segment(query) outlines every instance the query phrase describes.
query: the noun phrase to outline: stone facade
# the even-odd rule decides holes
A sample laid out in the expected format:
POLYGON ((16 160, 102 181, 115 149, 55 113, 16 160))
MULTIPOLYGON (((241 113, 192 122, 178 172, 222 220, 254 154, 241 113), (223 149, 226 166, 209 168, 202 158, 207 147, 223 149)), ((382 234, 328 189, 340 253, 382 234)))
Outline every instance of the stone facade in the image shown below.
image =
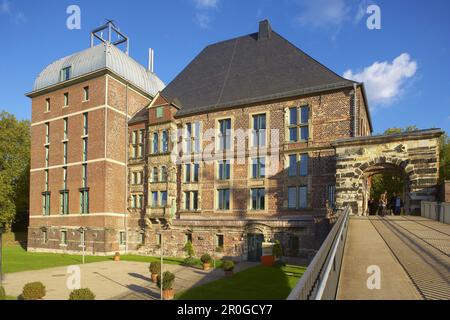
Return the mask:
POLYGON ((370 179, 371 175, 387 170, 395 171, 403 177, 405 186, 404 191, 405 212, 410 213, 420 213, 420 201, 435 201, 438 195, 439 155, 438 139, 443 133, 439 130, 425 130, 401 134, 339 140, 333 143, 336 150, 336 202, 338 210, 348 206, 352 207, 352 213, 361 215, 366 212, 370 179))

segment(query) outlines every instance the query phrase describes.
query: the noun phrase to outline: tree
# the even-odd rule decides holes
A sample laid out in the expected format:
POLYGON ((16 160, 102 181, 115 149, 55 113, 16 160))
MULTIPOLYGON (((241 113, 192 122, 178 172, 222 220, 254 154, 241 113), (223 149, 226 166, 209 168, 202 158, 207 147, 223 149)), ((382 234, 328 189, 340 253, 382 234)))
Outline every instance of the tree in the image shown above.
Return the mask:
POLYGON ((6 229, 10 231, 12 223, 16 220, 19 211, 21 216, 25 215, 28 209, 29 193, 29 188, 30 134, 30 124, 28 120, 18 121, 15 116, 7 112, 0 112, 0 224, 5 225, 6 229))
POLYGON ((385 134, 389 135, 390 134, 396 134, 401 133, 415 131, 419 129, 414 125, 410 126, 403 128, 394 127, 386 129, 384 133, 385 134))
POLYGON ((446 132, 445 134, 441 136, 439 143, 440 147, 440 177, 441 181, 446 180, 450 180, 450 138, 446 132))

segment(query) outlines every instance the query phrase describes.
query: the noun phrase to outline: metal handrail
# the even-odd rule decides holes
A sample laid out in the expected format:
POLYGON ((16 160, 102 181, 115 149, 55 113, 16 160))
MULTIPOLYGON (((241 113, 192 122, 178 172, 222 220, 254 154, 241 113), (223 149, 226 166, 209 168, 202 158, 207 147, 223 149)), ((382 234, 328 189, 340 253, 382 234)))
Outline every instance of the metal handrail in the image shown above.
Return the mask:
POLYGON ((316 255, 299 281, 286 300, 310 300, 331 299, 335 298, 339 277, 340 270, 348 227, 349 214, 350 210, 347 208, 341 214, 329 233, 316 255))

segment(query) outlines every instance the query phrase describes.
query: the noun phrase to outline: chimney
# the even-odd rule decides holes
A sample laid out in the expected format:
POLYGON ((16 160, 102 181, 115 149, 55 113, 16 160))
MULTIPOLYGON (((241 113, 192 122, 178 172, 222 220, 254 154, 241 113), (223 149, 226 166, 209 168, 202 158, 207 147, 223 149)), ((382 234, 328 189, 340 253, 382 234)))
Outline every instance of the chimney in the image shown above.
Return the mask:
POLYGON ((153 73, 154 71, 154 50, 151 48, 149 48, 148 65, 148 70, 153 73))
POLYGON ((259 24, 258 40, 269 39, 270 39, 272 30, 270 24, 268 20, 266 19, 267 20, 260 21, 259 24))

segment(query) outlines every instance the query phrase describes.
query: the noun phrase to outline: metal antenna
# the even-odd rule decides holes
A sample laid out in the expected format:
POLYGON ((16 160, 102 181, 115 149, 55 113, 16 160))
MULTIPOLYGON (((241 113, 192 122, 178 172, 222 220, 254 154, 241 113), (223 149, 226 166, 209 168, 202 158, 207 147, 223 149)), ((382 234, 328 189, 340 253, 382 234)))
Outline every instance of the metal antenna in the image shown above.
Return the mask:
POLYGON ((90 35, 90 44, 92 48, 94 45, 94 38, 95 38, 104 43, 109 43, 113 45, 118 46, 119 44, 126 43, 126 51, 125 51, 128 56, 129 52, 129 39, 126 35, 122 33, 116 25, 112 19, 106 19, 106 23, 100 27, 93 30, 90 35), (118 40, 114 41, 112 39, 113 34, 116 34, 118 40), (107 31, 107 35, 106 40, 103 36, 103 31, 107 31))

